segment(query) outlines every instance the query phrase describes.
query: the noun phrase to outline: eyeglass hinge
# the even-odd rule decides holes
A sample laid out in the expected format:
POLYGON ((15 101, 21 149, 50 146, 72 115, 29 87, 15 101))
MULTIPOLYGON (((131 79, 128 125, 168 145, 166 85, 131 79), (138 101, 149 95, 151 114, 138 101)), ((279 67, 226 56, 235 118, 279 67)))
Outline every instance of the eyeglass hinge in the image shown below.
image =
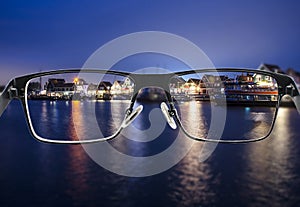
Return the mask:
POLYGON ((175 110, 168 110, 168 112, 171 117, 175 116, 176 113, 175 110))
POLYGON ((132 109, 130 108, 128 108, 125 113, 126 115, 126 117, 130 115, 132 113, 132 109))
POLYGON ((289 95, 293 97, 295 94, 294 95, 295 89, 295 88, 293 84, 290 84, 286 86, 285 89, 285 94, 289 95))
POLYGON ((171 117, 174 117, 175 116, 177 112, 173 102, 171 102, 170 105, 170 110, 169 108, 168 112, 171 117))
POLYGON ((9 98, 10 99, 11 99, 15 98, 19 96, 18 89, 14 87, 11 86, 8 90, 9 98))

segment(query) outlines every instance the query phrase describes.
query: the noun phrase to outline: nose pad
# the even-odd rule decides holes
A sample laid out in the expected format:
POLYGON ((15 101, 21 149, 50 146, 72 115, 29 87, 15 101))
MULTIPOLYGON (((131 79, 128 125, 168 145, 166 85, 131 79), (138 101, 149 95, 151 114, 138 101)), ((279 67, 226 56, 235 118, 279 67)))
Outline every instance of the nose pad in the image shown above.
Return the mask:
POLYGON ((160 106, 163 114, 166 119, 167 122, 172 129, 176 129, 177 127, 176 123, 173 117, 172 118, 169 112, 169 109, 166 103, 164 102, 162 102, 160 106))
POLYGON ((126 117, 122 124, 122 128, 126 128, 129 124, 133 122, 137 116, 141 113, 143 109, 143 105, 138 106, 132 113, 131 113, 126 117))

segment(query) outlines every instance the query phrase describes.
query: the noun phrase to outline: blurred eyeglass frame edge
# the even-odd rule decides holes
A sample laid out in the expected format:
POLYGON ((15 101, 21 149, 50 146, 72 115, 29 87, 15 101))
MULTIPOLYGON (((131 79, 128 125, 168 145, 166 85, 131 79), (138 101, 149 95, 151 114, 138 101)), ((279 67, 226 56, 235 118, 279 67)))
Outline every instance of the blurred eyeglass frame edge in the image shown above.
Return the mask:
POLYGON ((160 87, 164 89, 168 104, 169 107, 168 114, 164 114, 175 120, 176 123, 186 136, 194 140, 221 143, 246 143, 259 141, 268 137, 272 131, 277 116, 278 110, 282 97, 286 95, 291 97, 299 114, 300 114, 300 94, 293 78, 287 75, 255 69, 241 68, 219 68, 190 70, 186 71, 165 73, 163 74, 142 74, 111 70, 89 69, 83 68, 85 69, 73 69, 55 70, 30 74, 13 78, 6 86, 0 96, 0 117, 12 99, 19 99, 22 103, 24 112, 31 133, 33 137, 42 142, 58 144, 85 144, 111 140, 117 137, 124 128, 128 126, 131 122, 130 120, 134 119, 141 112, 142 108, 133 110, 133 108, 138 92, 141 88, 153 86, 160 87), (172 98, 170 92, 166 90, 169 86, 169 79, 175 76, 180 76, 198 73, 204 73, 207 72, 239 72, 258 73, 270 76, 277 81, 278 89, 278 102, 276 106, 276 110, 274 119, 272 125, 268 134, 260 138, 243 140, 223 140, 215 139, 199 138, 189 134, 183 127, 179 117, 172 98), (26 86, 31 79, 47 75, 62 74, 66 73, 93 73, 108 74, 126 76, 134 80, 136 85, 133 95, 131 98, 130 106, 127 110, 123 122, 116 132, 112 136, 97 139, 87 140, 78 140, 74 141, 62 140, 52 140, 41 137, 35 133, 29 115, 28 108, 27 108, 25 92, 26 86), (159 77, 159 76, 164 78, 165 81, 156 81, 155 77, 159 77), (145 84, 144 80, 148 80, 145 84))

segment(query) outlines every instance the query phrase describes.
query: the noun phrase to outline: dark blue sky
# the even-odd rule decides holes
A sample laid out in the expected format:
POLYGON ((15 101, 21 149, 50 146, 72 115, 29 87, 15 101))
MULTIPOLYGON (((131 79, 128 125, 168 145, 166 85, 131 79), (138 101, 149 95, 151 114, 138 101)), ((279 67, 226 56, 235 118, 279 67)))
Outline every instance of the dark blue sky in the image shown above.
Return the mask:
POLYGON ((4 84, 13 76, 50 69, 77 67, 81 67, 89 56, 102 45, 115 38, 133 32, 154 30, 173 33, 184 37, 193 42, 205 52, 217 67, 257 67, 262 62, 277 64, 284 69, 292 67, 300 72, 300 2, 287 0, 273 1, 206 1, 202 0, 194 1, 154 1, 129 0, 111 1, 84 1, 74 0, 70 1, 48 0, 38 1, 26 0, 13 0, 0 2, 0 65, 1 69, 0 84, 4 84))

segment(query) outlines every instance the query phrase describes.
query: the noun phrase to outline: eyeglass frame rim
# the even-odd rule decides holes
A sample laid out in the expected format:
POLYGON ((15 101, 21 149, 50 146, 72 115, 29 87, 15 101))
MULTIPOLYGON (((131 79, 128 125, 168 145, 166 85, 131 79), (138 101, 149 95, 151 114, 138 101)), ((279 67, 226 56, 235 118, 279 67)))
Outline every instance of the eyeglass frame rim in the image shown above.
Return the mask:
MULTIPOLYGON (((13 78, 7 85, 0 96, 0 116, 12 99, 19 99, 22 103, 26 119, 32 136, 39 141, 48 143, 59 144, 83 144, 94 143, 102 141, 107 141, 115 138, 119 135, 123 128, 121 125, 113 135, 106 137, 97 139, 73 141, 65 140, 53 140, 41 137, 36 134, 31 121, 27 104, 26 105, 27 99, 26 95, 27 85, 33 78, 37 78, 43 76, 58 74, 75 73, 93 73, 117 75, 129 77, 134 81, 138 81, 140 76, 164 76, 169 79, 175 76, 182 76, 196 73, 215 72, 239 72, 258 73, 270 76, 276 80, 278 87, 278 98, 275 113, 271 127, 267 135, 259 138, 246 140, 221 140, 202 138, 196 137, 188 133, 182 124, 179 117, 169 90, 171 89, 167 87, 168 91, 164 89, 170 109, 169 112, 173 114, 172 116, 175 120, 179 127, 183 131, 186 136, 194 140, 221 143, 247 143, 259 141, 267 138, 273 130, 281 100, 284 95, 289 95, 292 97, 299 96, 299 91, 294 80, 290 76, 269 71, 245 68, 213 68, 181 71, 159 74, 144 74, 127 72, 123 71, 96 69, 79 68, 77 69, 70 69, 54 70, 35 73, 25 75, 13 78), (286 88, 290 85, 294 86, 292 94, 288 94, 286 88), (19 91, 24 93, 23 96, 19 94, 19 91)), ((135 87, 133 95, 131 98, 131 104, 129 109, 131 110, 136 100, 137 92, 143 87, 135 87)), ((299 112, 298 105, 295 104, 299 112)), ((167 85, 170 84, 168 80, 167 85)))

